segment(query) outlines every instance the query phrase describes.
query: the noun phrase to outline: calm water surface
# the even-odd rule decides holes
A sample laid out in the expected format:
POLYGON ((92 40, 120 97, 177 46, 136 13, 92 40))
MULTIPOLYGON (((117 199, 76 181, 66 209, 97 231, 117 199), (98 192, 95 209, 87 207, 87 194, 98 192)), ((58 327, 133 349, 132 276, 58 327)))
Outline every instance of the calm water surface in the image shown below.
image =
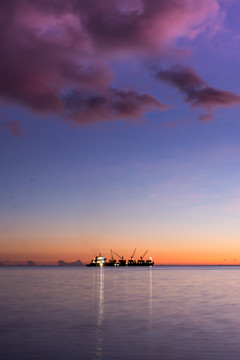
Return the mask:
POLYGON ((1 267, 0 272, 0 360, 55 359, 74 360, 87 359, 154 359, 173 360, 186 359, 197 360, 201 359, 240 360, 240 267, 173 267, 127 268, 45 267, 1 267))

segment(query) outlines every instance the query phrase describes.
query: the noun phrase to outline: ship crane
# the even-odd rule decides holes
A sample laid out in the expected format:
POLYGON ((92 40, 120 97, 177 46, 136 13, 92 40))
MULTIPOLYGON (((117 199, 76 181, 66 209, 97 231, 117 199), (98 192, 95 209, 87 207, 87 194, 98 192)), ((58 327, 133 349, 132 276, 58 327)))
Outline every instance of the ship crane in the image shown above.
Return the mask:
POLYGON ((116 255, 122 260, 123 260, 123 256, 121 256, 114 251, 111 251, 116 255))
POLYGON ((140 257, 140 258, 137 263, 137 265, 143 266, 141 265, 146 265, 145 260, 143 260, 143 259, 147 253, 148 251, 147 249, 144 254, 141 256, 140 257))
POLYGON ((136 247, 131 257, 131 260, 133 260, 134 254, 135 256, 136 249, 136 247))
POLYGON ((143 260, 143 259, 147 253, 148 251, 147 249, 144 254, 142 255, 144 256, 140 256, 140 259, 143 260))
POLYGON ((136 260, 133 260, 134 254, 135 256, 136 249, 136 247, 132 255, 130 260, 128 261, 128 265, 131 266, 137 265, 136 264, 136 260))
POLYGON ((111 260, 110 258, 109 262, 106 263, 107 266, 116 266, 116 261, 113 256, 113 251, 111 248, 111 260))
POLYGON ((121 256, 114 251, 113 251, 115 255, 117 255, 118 256, 120 260, 118 261, 118 265, 121 266, 126 266, 127 262, 126 264, 126 260, 123 259, 123 256, 121 256))

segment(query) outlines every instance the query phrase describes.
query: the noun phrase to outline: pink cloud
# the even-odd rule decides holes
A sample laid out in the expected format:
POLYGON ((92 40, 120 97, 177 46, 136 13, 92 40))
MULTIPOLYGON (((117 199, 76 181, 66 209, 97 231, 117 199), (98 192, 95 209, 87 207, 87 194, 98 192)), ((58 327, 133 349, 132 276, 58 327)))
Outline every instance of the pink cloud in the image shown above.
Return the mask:
POLYGON ((119 1, 107 0, 103 2, 97 1, 91 1, 87 3, 82 1, 77 3, 75 7, 76 12, 79 16, 82 25, 91 38, 95 46, 109 52, 127 49, 127 51, 140 50, 140 52, 152 49, 155 52, 163 51, 162 47, 181 37, 193 38, 203 31, 218 18, 219 12, 219 6, 216 0, 200 0, 196 2, 189 0, 167 0, 144 0, 135 2, 132 8, 126 7, 127 1, 124 2, 125 6, 119 1))
MULTIPOLYGON (((13 0, 0 2, 0 48, 1 54, 0 65, 0 96, 3 101, 19 104, 41 114, 56 114, 62 116, 66 114, 77 121, 87 121, 94 121, 98 119, 110 120, 140 116, 145 112, 152 109, 165 110, 166 106, 149 94, 142 94, 132 89, 116 90, 118 99, 113 100, 112 83, 114 76, 113 71, 110 65, 116 55, 121 56, 134 56, 141 53, 145 56, 165 53, 169 45, 173 45, 175 40, 181 37, 193 38, 204 31, 218 20, 220 11, 217 0, 201 0, 193 2, 192 0, 135 0, 131 2, 124 0, 107 0, 103 1, 95 0, 34 0, 13 0), (106 104, 85 112, 90 100, 89 92, 96 98, 102 98, 106 104), (72 105, 76 100, 76 94, 85 93, 84 97, 79 98, 80 103, 72 109, 72 105), (130 107, 129 100, 125 94, 133 94, 134 105, 130 107)), ((205 102, 203 92, 199 97, 198 102, 205 102)), ((216 102, 219 96, 215 94, 216 102)))

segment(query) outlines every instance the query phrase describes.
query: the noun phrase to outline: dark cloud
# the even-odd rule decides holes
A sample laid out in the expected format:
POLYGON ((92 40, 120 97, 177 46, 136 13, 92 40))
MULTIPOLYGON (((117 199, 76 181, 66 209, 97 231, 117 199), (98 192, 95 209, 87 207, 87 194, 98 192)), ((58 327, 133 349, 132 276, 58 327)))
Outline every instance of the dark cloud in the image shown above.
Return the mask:
POLYGON ((27 2, 21 1, 23 8, 20 9, 17 3, 12 0, 13 9, 9 6, 5 6, 3 10, 2 16, 5 15, 4 21, 0 22, 0 48, 1 52, 0 67, 0 95, 3 99, 17 103, 29 107, 33 110, 40 113, 54 113, 59 114, 63 109, 63 105, 60 94, 71 86, 97 89, 106 87, 112 78, 108 69, 97 61, 93 62, 86 57, 79 48, 85 44, 80 32, 71 26, 69 19, 63 19, 60 21, 57 17, 52 20, 54 24, 51 32, 51 21, 48 19, 35 13, 33 9, 23 5, 27 2), (32 17, 32 24, 27 16, 32 17), (24 14, 25 7, 28 12, 24 14), (42 20, 44 26, 40 25, 42 20))
POLYGON ((205 88, 200 90, 196 92, 196 95, 193 94, 193 98, 194 100, 193 105, 196 106, 200 106, 208 108, 210 108, 218 106, 229 106, 240 103, 240 96, 234 93, 229 91, 221 90, 211 87, 207 87, 205 88))
POLYGON ((207 109, 209 113, 207 114, 200 115, 199 119, 203 121, 204 120, 214 120, 210 112, 214 107, 221 106, 229 106, 240 103, 240 96, 234 93, 228 91, 222 90, 217 89, 209 86, 206 82, 199 77, 192 68, 188 67, 175 66, 167 70, 160 70, 156 72, 155 76, 157 79, 169 84, 175 87, 185 94, 185 101, 191 103, 193 107, 201 107, 207 109))
POLYGON ((142 113, 152 109, 164 110, 168 109, 168 106, 155 99, 155 98, 148 94, 139 94, 135 91, 122 91, 115 89, 108 89, 108 91, 101 95, 93 94, 87 94, 74 90, 64 96, 64 100, 69 113, 69 118, 73 118, 81 123, 85 123, 90 121, 105 120, 109 120, 139 117, 142 113))
POLYGON ((176 66, 166 70, 162 70, 160 69, 156 74, 156 78, 160 80, 168 83, 176 87, 181 91, 187 94, 187 95, 190 101, 192 94, 198 90, 208 85, 207 84, 207 83, 202 80, 195 72, 192 68, 185 68, 180 66, 176 66))
POLYGON ((0 4, 0 96, 2 100, 21 105, 41 114, 56 114, 62 116, 67 113, 70 118, 80 121, 89 121, 99 119, 125 118, 139 116, 144 112, 153 108, 163 109, 163 105, 148 94, 142 94, 132 91, 125 92, 118 90, 113 94, 109 89, 114 78, 111 68, 111 62, 115 55, 126 57, 136 55, 136 51, 144 54, 155 53, 160 54, 179 37, 194 37, 205 29, 218 17, 219 11, 217 0, 201 0, 194 2, 190 0, 106 0, 102 1, 96 0, 3 0, 0 4), (97 94, 91 98, 88 93, 97 94), (78 97, 79 104, 75 104, 78 97), (89 108, 92 103, 93 109, 89 108))

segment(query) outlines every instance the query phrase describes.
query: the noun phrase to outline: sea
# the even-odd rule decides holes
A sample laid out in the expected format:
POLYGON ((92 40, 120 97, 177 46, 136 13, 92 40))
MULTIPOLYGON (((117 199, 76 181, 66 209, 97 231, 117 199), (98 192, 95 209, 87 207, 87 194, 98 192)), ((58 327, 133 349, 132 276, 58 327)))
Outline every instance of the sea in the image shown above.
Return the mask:
POLYGON ((7 360, 55 360, 121 359, 204 360, 210 359, 225 360, 240 360, 240 266, 155 266, 148 268, 130 267, 102 268, 47 266, 22 266, 16 267, 6 266, 0 268, 0 360, 7 360))

